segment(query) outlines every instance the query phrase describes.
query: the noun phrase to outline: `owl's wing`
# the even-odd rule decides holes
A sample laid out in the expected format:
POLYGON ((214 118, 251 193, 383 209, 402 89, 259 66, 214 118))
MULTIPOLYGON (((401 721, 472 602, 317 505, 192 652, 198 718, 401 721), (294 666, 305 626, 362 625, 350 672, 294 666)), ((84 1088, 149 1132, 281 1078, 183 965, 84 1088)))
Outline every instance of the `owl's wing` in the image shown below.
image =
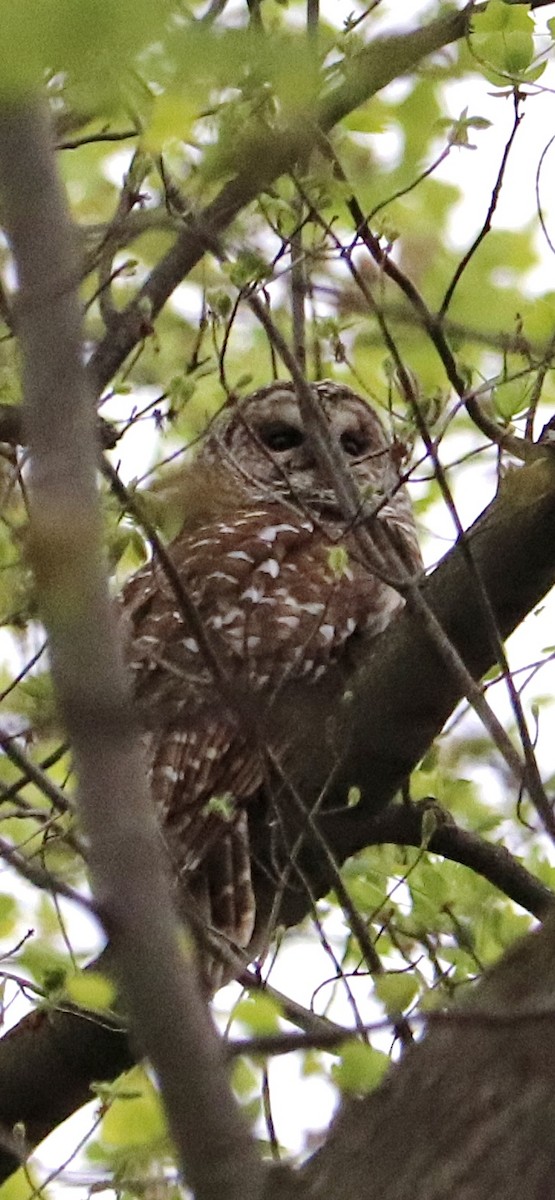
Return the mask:
MULTIPOLYGON (((254 905, 249 867, 248 806, 264 792, 265 759, 243 705, 234 710, 233 691, 261 709, 291 680, 302 679, 310 686, 323 677, 350 640, 363 629, 381 633, 402 601, 396 592, 367 571, 347 537, 344 545, 311 520, 280 504, 270 504, 180 536, 169 550, 230 685, 227 696, 223 691, 180 609, 179 602, 161 567, 153 563, 132 579, 124 594, 124 613, 137 697, 147 721, 153 799, 160 815, 162 831, 183 885, 200 899, 208 920, 238 944, 247 946, 253 929, 254 905)), ((279 758, 285 747, 272 745, 279 758)))
MULTIPOLYGON (((186 915, 191 915, 190 906, 192 901, 197 916, 204 925, 215 930, 240 949, 248 947, 253 934, 256 912, 252 883, 248 819, 244 805, 254 798, 261 785, 262 775, 260 761, 234 728, 226 723, 224 713, 220 720, 198 716, 190 725, 180 729, 158 730, 148 736, 148 745, 152 796, 158 812, 162 834, 175 871, 178 905, 186 903, 186 915)), ((235 975, 218 957, 202 954, 202 975, 208 991, 212 993, 235 975)))
MULTIPOLYGON (((232 943, 241 948, 248 946, 254 931, 255 905, 251 879, 248 820, 244 804, 254 797, 261 784, 260 764, 241 738, 223 721, 209 720, 186 729, 158 732, 150 737, 151 790, 159 815, 162 833, 175 869, 179 897, 187 897, 194 902, 199 917, 209 926, 222 933, 232 943)), ((213 991, 225 980, 214 962, 203 961, 203 973, 213 991)))
POLYGON ((198 719, 187 728, 160 731, 150 736, 150 768, 152 792, 172 855, 185 877, 196 869, 215 840, 233 829, 242 805, 257 793, 262 784, 263 772, 260 760, 238 731, 228 724, 223 713, 221 719, 198 719))

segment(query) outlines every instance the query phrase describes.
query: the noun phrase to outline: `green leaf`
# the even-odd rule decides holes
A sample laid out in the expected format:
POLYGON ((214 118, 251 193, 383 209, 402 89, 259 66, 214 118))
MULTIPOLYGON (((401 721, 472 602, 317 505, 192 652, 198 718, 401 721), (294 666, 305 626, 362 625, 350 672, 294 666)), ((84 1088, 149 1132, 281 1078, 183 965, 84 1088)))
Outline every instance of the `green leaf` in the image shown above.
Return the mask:
POLYGON ((439 908, 449 904, 452 898, 450 886, 445 873, 442 869, 444 863, 439 863, 429 856, 425 860, 420 862, 417 869, 413 874, 409 882, 411 890, 425 895, 427 901, 434 904, 439 908))
POLYGON ((481 131, 490 128, 492 123, 485 118, 478 116, 468 117, 468 109, 465 108, 458 118, 454 120, 450 118, 442 118, 437 124, 440 129, 445 128, 448 133, 448 140, 450 145, 474 149, 476 148, 471 142, 469 136, 469 131, 476 130, 481 131))
POLYGON ((270 277, 272 273, 272 268, 261 255, 252 250, 247 250, 239 254, 235 262, 226 268, 232 283, 239 289, 256 282, 261 282, 270 277))
POLYGON ((533 20, 530 15, 530 5, 522 4, 508 3, 504 0, 489 0, 483 10, 477 10, 472 17, 472 28, 474 34, 489 32, 505 32, 522 31, 533 32, 534 26, 533 20))
POLYGON ((342 545, 336 545, 329 549, 327 557, 328 564, 335 578, 339 581, 346 573, 349 566, 349 554, 347 548, 342 545))
POLYGON ((522 379, 514 379, 501 384, 496 387, 493 394, 494 403, 496 411, 506 422, 526 409, 528 402, 528 391, 522 379))
POLYGON ((346 1042, 340 1052, 340 1063, 335 1065, 332 1069, 332 1076, 335 1082, 342 1092, 349 1094, 366 1094, 374 1090, 381 1081, 390 1064, 389 1058, 382 1052, 374 1049, 371 1045, 354 1041, 346 1042))
POLYGON ((391 123, 391 109, 389 105, 385 104, 377 97, 373 97, 371 101, 366 105, 356 109, 347 115, 343 123, 344 127, 352 131, 367 133, 380 133, 385 131, 391 123))
MULTIPOLYGON (((40 1186, 38 1175, 32 1164, 26 1161, 25 1166, 18 1169, 5 1180, 0 1186, 0 1200, 43 1200, 47 1195, 40 1186)), ((25 1138, 22 1136, 22 1154, 25 1154, 25 1138)))
POLYGON ((104 1011, 112 1008, 116 995, 116 989, 112 981, 100 972, 94 971, 82 971, 66 979, 65 989, 70 1000, 81 1007, 96 1010, 104 1011))
POLYGON ((418 985, 413 974, 405 973, 389 973, 378 977, 375 981, 375 988, 376 994, 390 1016, 394 1016, 403 1012, 413 1001, 418 991, 418 985))
POLYGON ((240 1099, 244 1100, 248 1097, 250 1097, 259 1090, 259 1072, 257 1072, 250 1061, 245 1057, 241 1056, 233 1062, 232 1075, 232 1082, 234 1090, 240 1099))
POLYGON ((45 941, 34 940, 26 942, 23 950, 18 958, 18 963, 25 969, 29 971, 39 985, 44 988, 46 992, 57 994, 64 984, 71 967, 67 955, 62 953, 51 946, 45 941))
POLYGON ((509 79, 521 80, 526 77, 530 67, 534 74, 543 72, 543 64, 532 67, 535 52, 534 39, 534 23, 526 5, 508 4, 501 0, 490 0, 485 10, 474 15, 471 38, 471 49, 485 68, 486 77, 496 84, 504 84, 509 79))
POLYGON ((347 798, 347 806, 350 808, 357 807, 360 803, 362 795, 360 787, 352 786, 348 789, 347 798))
POLYGON ((142 138, 142 144, 148 153, 159 154, 167 141, 174 138, 184 141, 188 141, 194 122, 198 119, 201 96, 192 97, 183 93, 166 92, 156 98, 150 122, 142 138))
POLYGON ((159 1094, 142 1067, 135 1067, 124 1075, 119 1081, 111 1102, 101 1124, 100 1137, 105 1146, 117 1149, 125 1149, 163 1142, 168 1138, 167 1123, 159 1094))
POLYGON ((242 1022, 249 1029, 252 1034, 261 1035, 276 1033, 279 1029, 279 1019, 282 1014, 281 1006, 274 998, 263 992, 259 992, 255 995, 240 1000, 234 1009, 234 1017, 242 1022))
POLYGON ((19 94, 35 87, 45 72, 64 70, 74 77, 86 79, 90 96, 95 91, 98 98, 113 98, 120 94, 120 81, 127 67, 132 65, 137 54, 145 49, 151 40, 160 36, 170 6, 168 0, 159 0, 155 10, 148 0, 118 0, 117 5, 110 0, 56 0, 0 0, 0 25, 2 32, 0 43, 0 91, 6 96, 19 94))
POLYGON ((224 792, 226 793, 212 795, 204 805, 202 810, 205 815, 212 814, 217 815, 223 822, 230 822, 234 817, 236 810, 235 798, 231 792, 224 792))
POLYGON ((348 890, 352 901, 363 914, 369 914, 380 908, 386 901, 384 880, 376 880, 375 876, 357 874, 354 878, 348 878, 348 890))
POLYGON ((12 896, 5 894, 0 894, 0 937, 4 938, 9 937, 12 933, 16 924, 18 916, 18 906, 15 900, 12 896))

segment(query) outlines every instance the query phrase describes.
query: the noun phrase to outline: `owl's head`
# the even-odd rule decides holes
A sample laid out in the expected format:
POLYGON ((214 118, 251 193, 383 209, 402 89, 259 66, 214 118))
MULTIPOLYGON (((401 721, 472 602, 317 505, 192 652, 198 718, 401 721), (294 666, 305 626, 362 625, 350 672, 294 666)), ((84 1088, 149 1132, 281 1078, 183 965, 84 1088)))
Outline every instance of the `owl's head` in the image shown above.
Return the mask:
MULTIPOLYGON (((278 382, 264 387, 240 401, 226 407, 214 422, 205 440, 200 456, 202 461, 225 463, 238 482, 241 476, 247 492, 254 493, 258 484, 266 497, 271 493, 298 499, 309 503, 328 502, 333 496, 318 464, 304 426, 293 384, 288 382, 278 382)), ((328 420, 332 434, 343 455, 346 464, 361 488, 371 488, 384 492, 394 488, 400 482, 390 446, 380 420, 364 400, 345 385, 324 380, 311 386, 328 420)))

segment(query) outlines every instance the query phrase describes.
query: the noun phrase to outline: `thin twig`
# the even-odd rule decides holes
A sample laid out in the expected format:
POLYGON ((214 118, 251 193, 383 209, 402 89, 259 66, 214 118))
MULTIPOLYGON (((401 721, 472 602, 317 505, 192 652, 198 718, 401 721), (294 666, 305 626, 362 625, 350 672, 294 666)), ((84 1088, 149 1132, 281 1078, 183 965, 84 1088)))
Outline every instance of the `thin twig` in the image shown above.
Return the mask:
POLYGON ((266 130, 262 154, 255 138, 247 147, 242 142, 235 175, 196 218, 191 217, 169 252, 156 265, 138 294, 118 317, 111 331, 96 348, 88 366, 95 391, 100 393, 144 336, 145 328, 144 313, 146 305, 154 320, 172 292, 208 250, 213 250, 221 235, 241 210, 280 175, 293 167, 313 145, 315 127, 327 132, 346 115, 400 75, 414 67, 426 56, 465 36, 469 25, 471 5, 459 12, 443 15, 427 25, 398 36, 379 38, 349 59, 343 81, 327 94, 317 108, 314 129, 306 121, 282 133, 266 130))
POLYGON ((17 766, 25 777, 25 781, 34 784, 53 805, 59 813, 65 814, 73 812, 71 803, 67 796, 50 778, 42 767, 34 763, 20 747, 12 736, 4 732, 0 729, 0 747, 12 763, 17 766))
POLYGON ((515 88, 514 97, 514 121, 509 137, 505 146, 496 180, 492 192, 490 202, 486 216, 482 226, 471 245, 460 261, 447 288, 437 314, 441 322, 446 314, 457 286, 466 268, 491 229, 494 215, 499 201, 510 153, 523 117, 520 107, 522 96, 515 88))
POLYGON ((125 511, 132 515, 145 534, 155 556, 159 561, 165 576, 171 587, 183 621, 197 641, 205 661, 211 672, 215 681, 229 695, 229 679, 214 642, 174 563, 170 552, 165 547, 139 499, 126 488, 114 467, 104 458, 102 464, 102 470, 112 489, 125 511))
MULTIPOLYGON (((439 622, 420 593, 418 585, 413 576, 408 574, 386 528, 375 524, 374 542, 379 538, 384 554, 384 562, 389 561, 391 576, 403 581, 403 588, 411 605, 420 616, 433 642, 463 693, 472 705, 520 784, 525 782, 540 817, 550 836, 555 839, 555 816, 543 790, 534 757, 526 747, 523 761, 455 648, 445 634, 439 622)), ((360 499, 355 482, 346 467, 339 449, 333 445, 326 420, 283 337, 256 296, 250 296, 249 303, 281 356, 294 381, 304 422, 313 437, 315 452, 333 484, 345 519, 356 525, 355 534, 373 566, 375 559, 375 546, 363 528, 356 524, 360 511, 360 499)), ((408 382, 408 376, 394 343, 367 286, 364 291, 374 313, 381 322, 384 338, 400 371, 408 382)), ((486 615, 492 611, 487 601, 486 615)), ((479 595, 483 600, 483 588, 481 584, 479 595)))
POLYGON ((139 136, 139 129, 129 129, 121 131, 106 131, 93 134, 85 135, 72 139, 66 139, 56 143, 56 150, 71 150, 78 149, 85 145, 96 143, 110 143, 123 141, 132 139, 139 136))
MULTIPOLYGON (((354 193, 347 202, 359 238, 364 244, 382 272, 396 284, 412 306, 437 353, 445 371, 448 381, 464 404, 472 420, 486 437, 518 458, 526 461, 536 458, 542 452, 536 446, 506 431, 488 417, 477 399, 477 392, 468 390, 446 338, 440 317, 430 311, 423 298, 413 282, 394 261, 375 235, 371 231, 354 193)), ((337 157, 326 139, 320 138, 320 144, 334 164, 337 175, 343 182, 348 182, 337 157)))
POLYGON ((55 876, 49 871, 26 858, 4 838, 0 836, 0 857, 16 870, 22 876, 35 886, 50 893, 55 893, 79 905, 93 915, 98 917, 98 910, 96 904, 88 898, 79 893, 69 885, 55 876))

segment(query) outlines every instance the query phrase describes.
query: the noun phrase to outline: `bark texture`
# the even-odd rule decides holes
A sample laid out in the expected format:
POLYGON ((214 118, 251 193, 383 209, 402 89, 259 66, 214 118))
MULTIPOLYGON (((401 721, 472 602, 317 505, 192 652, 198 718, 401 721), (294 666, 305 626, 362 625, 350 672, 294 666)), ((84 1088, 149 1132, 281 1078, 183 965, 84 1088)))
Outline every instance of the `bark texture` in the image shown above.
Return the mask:
MULTIPOLYGON (((551 917, 543 929, 520 942, 476 989, 467 1003, 430 1029, 423 1043, 410 1050, 400 1067, 392 1070, 383 1085, 369 1097, 345 1105, 324 1145, 301 1173, 301 1193, 306 1200, 322 1200, 336 1194, 339 1179, 343 1200, 495 1200, 547 1200, 555 1193, 555 1010, 552 1003, 555 985, 555 923, 551 917)), ((287 1193, 299 1197, 299 1179, 287 1193)))

